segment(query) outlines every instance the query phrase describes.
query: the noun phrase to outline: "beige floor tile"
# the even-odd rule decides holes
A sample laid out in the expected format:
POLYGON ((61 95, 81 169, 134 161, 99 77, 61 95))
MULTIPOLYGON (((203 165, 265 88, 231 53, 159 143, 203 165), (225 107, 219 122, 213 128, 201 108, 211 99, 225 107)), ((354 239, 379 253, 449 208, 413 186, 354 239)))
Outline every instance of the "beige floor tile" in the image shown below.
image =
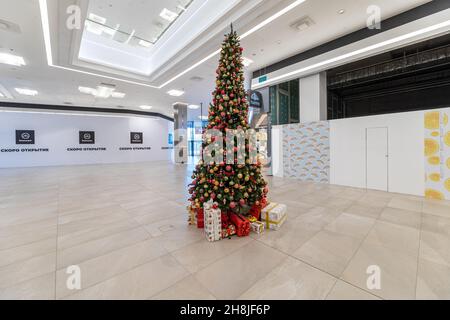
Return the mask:
POLYGON ((417 286, 416 299, 424 299, 433 300, 437 299, 442 300, 450 300, 450 267, 429 261, 425 259, 419 259, 419 268, 417 282, 417 286))
POLYGON ((0 300, 51 300, 55 299, 55 273, 54 272, 26 281, 4 289, 0 289, 0 300))
POLYGON ((450 236, 432 232, 422 231, 420 241, 420 258, 422 258, 432 262, 442 264, 450 267, 450 236))
POLYGON ((214 295, 217 299, 234 299, 238 297, 245 291, 249 289, 254 283, 262 278, 266 275, 274 268, 283 262, 288 256, 276 250, 254 241, 233 253, 217 261, 195 274, 195 278, 214 295))
POLYGON ((362 197, 358 199, 358 203, 368 206, 373 207, 386 207, 391 200, 392 196, 381 194, 372 190, 367 190, 366 194, 362 196, 362 197))
POLYGON ((157 293, 173 285, 182 279, 188 276, 188 272, 178 264, 174 258, 168 255, 166 255, 142 265, 96 285, 77 292, 67 298, 72 300, 79 299, 87 300, 98 299, 102 300, 107 299, 134 299, 139 300, 148 299, 157 293))
POLYGON ((195 242, 205 240, 205 236, 202 229, 198 229, 194 226, 188 226, 186 222, 186 217, 177 216, 167 219, 158 221, 144 226, 151 236, 158 239, 163 247, 168 251, 171 252, 189 245, 195 242))
POLYGON ((139 224, 132 219, 123 220, 102 226, 96 226, 88 227, 79 231, 62 235, 58 235, 58 249, 63 250, 86 242, 105 237, 128 230, 138 228, 139 224))
POLYGON ((82 244, 58 251, 57 264, 58 268, 61 268, 81 263, 82 262, 105 254, 143 241, 149 238, 150 236, 146 230, 141 227, 135 229, 131 229, 120 233, 116 233, 109 236, 82 243, 82 244))
MULTIPOLYGON (((150 239, 145 241, 132 245, 86 261, 78 264, 81 271, 81 285, 84 289, 141 265, 165 255, 167 252, 161 245, 159 241, 155 239, 150 239)), ((66 287, 66 281, 68 276, 65 268, 57 270, 56 287, 56 294, 57 298, 61 298, 74 293, 66 287)))
POLYGON ((366 239, 366 243, 374 244, 375 245, 379 245, 396 250, 407 252, 413 255, 417 255, 419 248, 419 244, 420 232, 418 229, 406 227, 395 224, 389 223, 390 222, 377 221, 373 228, 369 234, 366 239))
POLYGON ((329 273, 339 278, 352 257, 355 253, 363 240, 337 233, 328 231, 321 231, 292 254, 297 258, 319 269, 329 273))
POLYGON ((307 223, 302 219, 293 219, 285 222, 285 223, 279 231, 266 230, 261 235, 253 234, 250 235, 257 240, 269 246, 291 255, 294 252, 322 229, 314 224, 307 223))
POLYGON ((109 216, 114 215, 121 215, 126 218, 129 217, 126 215, 127 211, 118 205, 110 206, 91 210, 81 211, 75 213, 60 215, 58 218, 58 224, 63 225, 84 220, 98 218, 107 215, 109 216))
POLYGON ((199 241, 187 246, 172 252, 171 254, 176 258, 178 262, 186 268, 189 272, 194 273, 200 270, 221 258, 228 255, 249 244, 253 239, 249 237, 241 238, 233 237, 230 239, 224 239, 218 242, 199 241))
POLYGON ((33 257, 42 255, 53 252, 56 252, 56 240, 54 237, 43 240, 34 242, 24 245, 4 250, 0 250, 0 267, 1 267, 17 262, 21 261, 26 260, 33 257))
POLYGON ((421 225, 421 213, 417 212, 399 209, 391 208, 388 207, 383 210, 380 217, 380 220, 404 226, 420 229, 421 225))
POLYGON ((327 297, 327 300, 381 300, 380 298, 373 295, 367 292, 349 284, 343 281, 339 280, 335 285, 327 297))
POLYGON ((437 233, 445 235, 450 236, 450 218, 447 218, 435 215, 427 214, 423 214, 422 225, 422 230, 425 231, 437 233))
POLYGON ((11 287, 25 281, 47 274, 56 270, 56 252, 52 252, 47 254, 35 257, 22 261, 17 262, 0 268, 0 289, 11 287))
POLYGON ((154 296, 150 299, 157 300, 215 300, 216 298, 203 286, 192 276, 188 276, 182 280, 177 283, 154 296))
POLYGON ((428 200, 424 200, 423 205, 423 211, 424 213, 436 215, 444 217, 450 219, 450 201, 444 201, 428 200))
POLYGON ((66 223, 60 224, 58 226, 58 235, 64 236, 70 234, 79 232, 91 228, 100 228, 110 224, 124 220, 129 219, 128 214, 123 212, 113 212, 113 213, 80 220, 77 220, 66 223))
POLYGON ((304 227, 308 226, 311 228, 316 229, 314 228, 322 229, 324 228, 336 219, 342 212, 339 210, 327 208, 319 207, 315 207, 306 213, 299 216, 295 221, 301 223, 304 227))
POLYGON ((9 208, 1 210, 0 215, 0 229, 13 226, 27 223, 34 222, 51 218, 56 218, 58 213, 57 208, 57 202, 52 203, 40 205, 32 205, 25 207, 18 207, 13 209, 9 208))
POLYGON ((423 201, 421 201, 409 199, 402 197, 395 197, 388 203, 388 207, 399 209, 407 210, 409 211, 422 212, 423 201))
POLYGON ((355 202, 355 203, 343 210, 343 212, 347 213, 361 216, 376 219, 378 219, 381 214, 382 210, 383 212, 384 207, 371 206, 361 202, 355 202))
POLYGON ((367 287, 367 282, 370 276, 367 272, 370 266, 379 266, 381 273, 380 281, 381 289, 373 289, 373 294, 386 299, 414 299, 415 295, 415 285, 417 273, 417 255, 411 255, 399 250, 395 250, 378 245, 364 243, 352 259, 342 275, 342 279, 349 283, 362 289, 370 291, 367 287))
POLYGON ((332 288, 337 279, 300 261, 289 257, 286 261, 272 271, 266 276, 257 282, 249 289, 238 298, 248 300, 257 300, 261 299, 268 300, 311 300, 324 299, 332 288))
POLYGON ((375 219, 344 213, 343 213, 335 220, 325 227, 325 230, 342 234, 350 236, 361 239, 365 238, 375 223, 375 219))

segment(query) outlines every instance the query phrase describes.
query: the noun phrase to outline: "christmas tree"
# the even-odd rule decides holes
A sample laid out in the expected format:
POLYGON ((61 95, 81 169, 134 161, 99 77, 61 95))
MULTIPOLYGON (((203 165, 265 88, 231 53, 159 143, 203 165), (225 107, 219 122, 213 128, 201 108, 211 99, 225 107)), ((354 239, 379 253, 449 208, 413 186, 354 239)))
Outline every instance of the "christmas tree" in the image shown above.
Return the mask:
POLYGON ((256 151, 256 147, 247 136, 244 143, 238 144, 236 138, 225 138, 230 130, 238 130, 248 132, 249 127, 248 120, 248 106, 244 84, 242 56, 243 49, 240 45, 238 34, 232 30, 226 36, 221 49, 219 65, 217 70, 216 87, 213 93, 213 100, 209 107, 208 125, 203 140, 203 148, 212 145, 220 149, 222 161, 212 163, 201 159, 195 169, 192 176, 193 181, 189 189, 191 205, 193 209, 202 208, 204 203, 212 199, 217 202, 223 213, 231 211, 241 212, 254 206, 260 206, 268 191, 267 184, 262 175, 262 166, 259 160, 254 161, 250 154, 256 151), (223 145, 208 134, 211 130, 220 131, 224 136, 223 145), (231 152, 227 149, 227 145, 232 145, 231 152))

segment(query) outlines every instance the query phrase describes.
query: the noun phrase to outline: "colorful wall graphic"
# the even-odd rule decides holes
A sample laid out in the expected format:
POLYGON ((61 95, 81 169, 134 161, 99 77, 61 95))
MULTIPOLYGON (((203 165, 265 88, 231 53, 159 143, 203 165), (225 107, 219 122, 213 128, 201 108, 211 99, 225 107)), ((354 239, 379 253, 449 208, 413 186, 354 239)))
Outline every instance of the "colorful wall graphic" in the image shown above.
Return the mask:
POLYGON ((325 121, 321 122, 316 122, 300 124, 283 125, 283 168, 285 177, 297 178, 302 181, 308 181, 322 183, 329 183, 330 157, 329 134, 329 123, 325 121))
POLYGON ((450 108, 444 110, 424 112, 425 138, 425 197, 431 199, 450 200, 450 126, 449 122, 450 114, 450 108))

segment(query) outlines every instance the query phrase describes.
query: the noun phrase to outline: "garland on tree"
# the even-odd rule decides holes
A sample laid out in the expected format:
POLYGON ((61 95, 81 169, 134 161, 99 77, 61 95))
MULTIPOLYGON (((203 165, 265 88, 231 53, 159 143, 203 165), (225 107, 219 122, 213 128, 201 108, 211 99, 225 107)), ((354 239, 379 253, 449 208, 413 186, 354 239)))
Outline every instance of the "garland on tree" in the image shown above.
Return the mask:
MULTIPOLYGON (((259 160, 255 163, 251 163, 249 156, 250 152, 255 151, 256 147, 249 144, 249 139, 245 138, 245 145, 238 146, 234 145, 233 154, 224 154, 223 161, 219 163, 206 163, 201 159, 195 169, 192 176, 193 181, 189 186, 191 208, 196 209, 203 208, 203 204, 211 199, 217 202, 223 213, 231 211, 241 212, 245 208, 250 208, 254 206, 260 206, 268 191, 267 184, 262 175, 262 166, 259 160), (238 151, 245 151, 245 160, 237 157, 238 151), (234 164, 227 164, 227 157, 235 156, 234 164)), ((248 105, 244 88, 244 79, 242 57, 243 49, 240 45, 238 34, 232 30, 226 36, 221 49, 219 65, 217 70, 216 85, 212 102, 209 107, 208 125, 207 130, 220 130, 223 134, 224 139, 222 151, 226 149, 226 145, 233 142, 225 140, 227 130, 245 130, 249 129, 248 118, 248 105)), ((203 148, 211 144, 217 147, 219 143, 212 137, 204 134, 203 143, 203 148)))

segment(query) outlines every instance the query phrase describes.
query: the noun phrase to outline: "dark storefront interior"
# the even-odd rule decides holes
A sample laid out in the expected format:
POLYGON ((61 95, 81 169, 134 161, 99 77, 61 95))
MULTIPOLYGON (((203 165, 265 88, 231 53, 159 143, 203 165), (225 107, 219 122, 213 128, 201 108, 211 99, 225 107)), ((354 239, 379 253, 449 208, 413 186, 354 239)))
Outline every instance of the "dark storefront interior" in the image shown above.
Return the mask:
POLYGON ((438 108, 447 107, 450 101, 450 34, 437 38, 395 50, 373 57, 333 69, 328 71, 328 120, 391 113, 438 108))

